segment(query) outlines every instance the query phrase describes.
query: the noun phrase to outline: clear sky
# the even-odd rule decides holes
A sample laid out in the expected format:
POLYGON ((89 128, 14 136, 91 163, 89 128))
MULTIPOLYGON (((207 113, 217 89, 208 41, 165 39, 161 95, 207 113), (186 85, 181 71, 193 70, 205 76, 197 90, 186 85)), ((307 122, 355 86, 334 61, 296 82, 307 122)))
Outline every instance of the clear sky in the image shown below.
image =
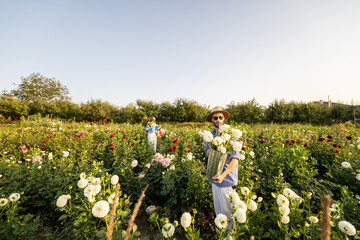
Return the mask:
POLYGON ((356 0, 151 0, 75 0, 22 0, 0 0, 0 89, 14 90, 21 79, 36 71, 46 77, 54 78, 68 87, 73 102, 79 103, 94 99, 100 99, 118 106, 125 106, 137 99, 150 100, 159 103, 166 101, 173 103, 176 98, 182 97, 210 107, 220 105, 224 107, 232 101, 243 102, 255 98, 258 103, 265 106, 277 99, 307 102, 330 99, 335 102, 360 104, 360 1, 356 0))

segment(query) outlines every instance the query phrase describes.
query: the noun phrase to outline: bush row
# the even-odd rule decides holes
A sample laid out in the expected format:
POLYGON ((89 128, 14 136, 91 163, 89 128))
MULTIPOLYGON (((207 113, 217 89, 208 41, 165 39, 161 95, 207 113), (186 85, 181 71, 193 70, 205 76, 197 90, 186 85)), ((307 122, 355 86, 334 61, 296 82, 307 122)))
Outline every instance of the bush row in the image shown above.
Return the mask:
MULTIPOLYGON (((110 103, 99 100, 91 100, 85 103, 77 104, 67 100, 45 101, 40 99, 32 101, 21 101, 14 97, 8 96, 2 96, 0 99, 0 111, 1 117, 0 121, 6 122, 30 115, 38 114, 41 116, 50 116, 69 120, 84 121, 124 123, 140 123, 145 117, 156 116, 159 122, 204 122, 206 116, 210 111, 209 107, 199 104, 195 101, 181 98, 175 100, 173 103, 165 102, 158 104, 151 101, 137 100, 135 104, 130 104, 124 107, 118 107, 110 103)), ((267 107, 263 107, 253 99, 249 101, 240 103, 231 102, 224 108, 231 113, 231 122, 252 124, 257 123, 295 123, 328 124, 339 123, 349 121, 356 122, 360 117, 359 107, 340 104, 335 104, 331 107, 327 107, 318 102, 303 103, 301 102, 286 102, 283 100, 276 100, 267 107)))

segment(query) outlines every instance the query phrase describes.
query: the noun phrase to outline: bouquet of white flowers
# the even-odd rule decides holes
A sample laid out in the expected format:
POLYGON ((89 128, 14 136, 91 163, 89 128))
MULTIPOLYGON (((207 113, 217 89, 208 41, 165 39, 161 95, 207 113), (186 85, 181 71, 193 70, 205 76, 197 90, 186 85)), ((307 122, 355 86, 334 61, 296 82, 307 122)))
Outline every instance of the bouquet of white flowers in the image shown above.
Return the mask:
POLYGON ((242 149, 242 143, 238 140, 242 136, 242 132, 239 129, 233 128, 229 125, 225 124, 221 126, 220 125, 219 129, 221 133, 221 136, 212 137, 214 136, 210 131, 206 131, 200 132, 206 142, 208 142, 210 147, 207 167, 207 171, 206 175, 209 180, 216 175, 220 174, 225 164, 228 152, 241 151, 242 149))

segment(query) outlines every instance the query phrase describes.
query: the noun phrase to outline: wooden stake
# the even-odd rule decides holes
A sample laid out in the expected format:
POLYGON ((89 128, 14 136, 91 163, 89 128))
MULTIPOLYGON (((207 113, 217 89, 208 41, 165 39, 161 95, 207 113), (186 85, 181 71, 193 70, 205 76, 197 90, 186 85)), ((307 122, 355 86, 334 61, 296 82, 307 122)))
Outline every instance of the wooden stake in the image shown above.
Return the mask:
POLYGON ((330 222, 330 214, 331 198, 327 195, 325 195, 321 197, 321 200, 322 212, 320 220, 321 239, 322 240, 330 240, 331 229, 330 222))
POLYGON ((124 240, 128 240, 130 235, 130 233, 133 228, 133 224, 136 217, 139 209, 141 205, 142 201, 145 196, 145 192, 147 189, 149 185, 148 183, 144 189, 137 202, 134 208, 134 210, 129 221, 127 231, 126 229, 126 234, 124 240))
POLYGON ((118 197, 120 186, 119 182, 116 186, 115 198, 114 199, 113 206, 112 206, 110 215, 109 222, 107 230, 106 235, 107 240, 111 240, 112 238, 114 223, 114 219, 117 205, 118 205, 117 199, 118 197))

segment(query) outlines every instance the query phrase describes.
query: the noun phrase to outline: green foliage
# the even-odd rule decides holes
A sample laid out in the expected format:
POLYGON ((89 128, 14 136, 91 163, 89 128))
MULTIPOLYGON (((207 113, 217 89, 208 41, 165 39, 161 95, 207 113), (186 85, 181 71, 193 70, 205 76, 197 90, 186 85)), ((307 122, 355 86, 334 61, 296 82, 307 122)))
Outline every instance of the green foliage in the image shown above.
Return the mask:
MULTIPOLYGON (((109 181, 110 176, 116 174, 120 180, 123 206, 122 211, 128 213, 130 204, 136 202, 144 187, 149 184, 142 208, 154 204, 157 208, 158 220, 166 217, 177 219, 186 211, 197 210, 197 219, 192 232, 187 232, 193 236, 205 238, 206 234, 215 233, 211 185, 205 177, 206 162, 204 152, 204 141, 198 133, 199 127, 188 125, 163 124, 166 134, 158 138, 158 150, 168 162, 157 161, 140 124, 121 124, 67 123, 51 118, 42 118, 37 115, 33 115, 16 124, 2 125, 0 137, 0 199, 15 192, 23 192, 12 222, 17 222, 22 232, 44 232, 48 238, 71 239, 81 236, 103 238, 106 221, 94 217, 91 213, 92 204, 84 196, 84 191, 77 186, 80 172, 101 179, 102 184, 101 195, 96 195, 96 201, 106 199, 114 190, 109 181), (56 200, 60 195, 71 195, 67 207, 69 212, 61 211, 56 206, 56 200), (196 233, 195 228, 201 230, 202 236, 196 233), (132 164, 136 158, 138 165, 132 164)), ((337 225, 339 221, 347 221, 359 230, 360 198, 360 160, 359 129, 352 124, 348 123, 331 126, 315 127, 308 125, 241 125, 236 127, 241 129, 245 160, 239 161, 239 184, 237 190, 240 196, 241 188, 248 185, 251 195, 241 195, 241 200, 247 203, 253 198, 257 205, 256 211, 246 211, 247 223, 237 224, 239 237, 247 239, 252 235, 257 239, 263 238, 274 239, 317 239, 319 224, 309 222, 309 216, 319 216, 320 212, 319 198, 324 194, 330 195, 334 203, 338 205, 331 215, 333 223, 332 236, 336 239, 346 238, 337 225), (276 200, 272 195, 284 194, 284 188, 291 188, 300 198, 297 204, 290 203, 289 224, 282 223, 276 200)), ((126 217, 121 218, 115 234, 121 238, 126 223, 126 217)), ((210 124, 201 126, 201 130, 210 128, 210 124)), ((6 222, 8 218, 2 215, 0 219, 6 222)), ((4 231, 11 232, 12 225, 4 231)), ((348 239, 357 239, 349 235, 348 239)))
MULTIPOLYGON (((116 210, 114 218, 114 231, 113 236, 122 236, 123 232, 122 228, 130 217, 130 202, 128 197, 120 190, 118 196, 118 201, 113 196, 112 200, 110 195, 115 194, 116 185, 110 184, 110 175, 106 173, 97 178, 97 174, 91 173, 85 178, 88 183, 85 189, 76 186, 76 181, 68 187, 69 199, 64 207, 59 206, 59 210, 64 213, 59 218, 59 220, 64 227, 61 235, 66 237, 68 239, 106 239, 105 236, 109 222, 110 215, 108 214, 104 217, 96 217, 93 212, 94 205, 100 201, 104 201, 112 207, 114 202, 117 201, 116 206, 116 210), (84 196, 87 188, 91 184, 96 184, 94 181, 100 181, 101 191, 90 201, 90 197, 84 196), (91 182, 90 178, 95 179, 91 182)), ((79 178, 76 180, 80 180, 80 176, 79 178)))
POLYGON ((21 102, 21 101, 13 97, 9 96, 4 96, 0 97, 0 114, 6 117, 10 117, 13 119, 17 118, 16 117, 20 118, 20 116, 27 116, 29 113, 29 107, 25 102, 21 102))
POLYGON ((175 100, 174 105, 174 111, 171 112, 175 115, 173 115, 173 121, 180 122, 203 122, 208 112, 208 108, 204 106, 199 105, 196 101, 188 100, 181 98, 179 98, 175 100))
POLYGON ((275 100, 275 101, 271 103, 267 109, 265 111, 265 116, 268 122, 272 121, 278 123, 286 123, 290 122, 293 117, 293 109, 295 107, 291 104, 286 104, 285 100, 275 100))
POLYGON ((83 102, 80 106, 81 115, 81 118, 85 120, 89 120, 95 122, 103 119, 109 117, 110 120, 113 114, 113 113, 117 111, 117 107, 112 105, 111 104, 107 102, 103 102, 99 99, 97 100, 91 100, 84 104, 83 102))
POLYGON ((31 102, 38 99, 49 101, 56 100, 69 100, 68 94, 69 94, 68 88, 60 83, 60 81, 57 81, 53 78, 47 78, 38 73, 33 73, 26 78, 22 77, 22 82, 18 85, 17 89, 11 91, 12 94, 21 100, 25 100, 31 102))
POLYGON ((251 124, 256 123, 262 120, 263 110, 259 103, 256 102, 255 97, 251 100, 246 102, 240 103, 231 102, 231 103, 227 105, 226 110, 230 113, 231 119, 231 121, 234 121, 239 123, 242 122, 247 124, 251 124))
MULTIPOLYGON (((29 239, 35 235, 39 229, 40 225, 40 216, 35 217, 35 216, 29 213, 23 215, 19 213, 21 209, 19 206, 19 200, 23 201, 20 194, 18 195, 20 199, 12 198, 13 194, 11 194, 7 200, 7 202, 4 206, 0 206, 0 239, 29 239)), ((4 195, 0 197, 5 197, 4 195)))

